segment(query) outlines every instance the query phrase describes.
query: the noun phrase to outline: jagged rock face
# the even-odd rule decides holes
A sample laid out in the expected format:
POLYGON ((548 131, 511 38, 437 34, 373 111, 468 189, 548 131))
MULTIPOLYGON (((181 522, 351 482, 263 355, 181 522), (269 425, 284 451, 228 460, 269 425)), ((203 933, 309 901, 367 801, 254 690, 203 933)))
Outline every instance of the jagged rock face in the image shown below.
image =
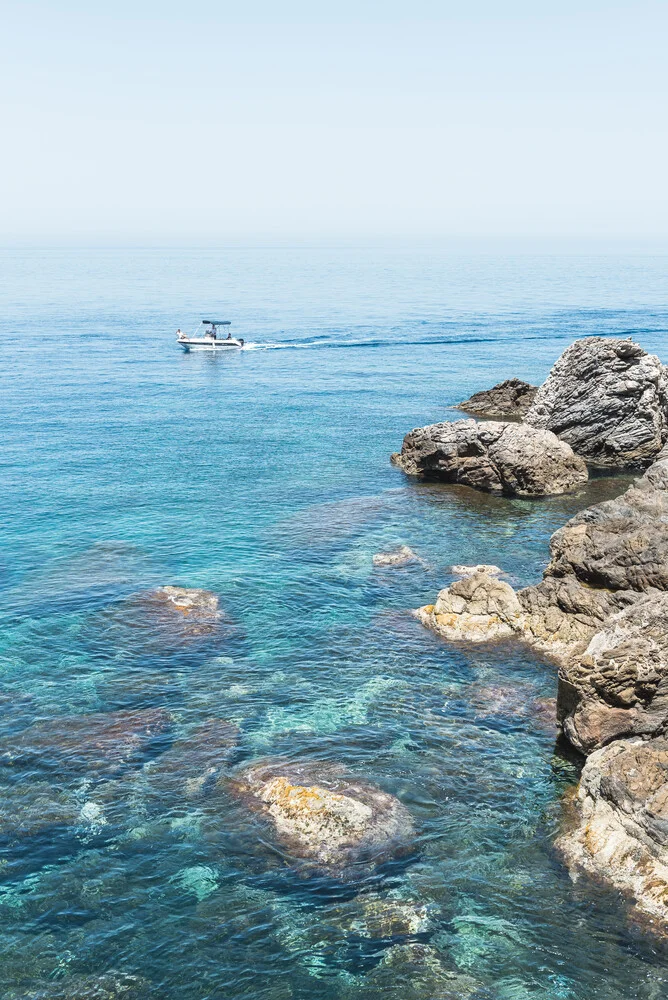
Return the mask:
POLYGON ((647 741, 640 740, 618 741, 591 754, 585 765, 567 830, 557 841, 558 850, 574 874, 583 869, 600 876, 634 898, 639 908, 663 921, 668 920, 668 739, 663 737, 647 741))
POLYGON ((619 467, 636 464, 648 464, 661 449, 668 436, 668 381, 666 370, 657 357, 647 354, 638 344, 613 338, 592 337, 577 341, 566 350, 555 364, 548 378, 538 391, 531 407, 524 418, 528 425, 551 430, 590 463, 607 467, 619 467))
POLYGON ((249 767, 237 780, 237 792, 247 799, 250 806, 269 821, 277 838, 295 857, 314 862, 318 868, 334 875, 351 866, 368 860, 375 864, 408 850, 413 838, 413 825, 409 812, 397 798, 333 765, 274 761, 249 767))
POLYGON ((619 498, 595 505, 580 512, 552 536, 550 543, 551 560, 540 584, 520 591, 518 596, 524 610, 529 637, 542 644, 553 647, 580 644, 573 652, 582 652, 594 635, 608 624, 611 617, 650 594, 668 589, 668 489, 668 454, 664 451, 642 477, 619 498))
POLYGON ((520 425, 492 421, 480 423, 470 419, 447 423, 440 423, 413 430, 404 438, 401 453, 392 456, 392 461, 410 475, 429 476, 483 490, 519 496, 533 496, 561 494, 586 481, 588 475, 584 461, 575 455, 570 447, 550 432, 520 425))
POLYGON ((611 619, 608 625, 594 635, 584 654, 563 665, 559 675, 559 717, 565 734, 572 744, 584 753, 589 753, 616 739, 638 735, 653 735, 665 730, 668 720, 668 593, 639 601, 611 619))
POLYGON ((485 573, 476 573, 457 581, 439 593, 436 603, 417 610, 415 614, 423 623, 448 639, 478 642, 508 637, 522 627, 523 615, 521 606, 514 590, 506 583, 485 573))
POLYGON ((485 417, 506 419, 510 418, 521 419, 526 413, 534 401, 538 388, 517 378, 511 378, 495 385, 491 389, 476 392, 467 400, 459 404, 457 408, 466 412, 485 417))
POLYGON ((30 766, 45 770, 54 770, 66 774, 92 774, 113 776, 128 767, 140 764, 149 748, 169 731, 173 719, 163 708, 65 717, 40 722, 1 742, 0 747, 0 764, 17 768, 30 766))

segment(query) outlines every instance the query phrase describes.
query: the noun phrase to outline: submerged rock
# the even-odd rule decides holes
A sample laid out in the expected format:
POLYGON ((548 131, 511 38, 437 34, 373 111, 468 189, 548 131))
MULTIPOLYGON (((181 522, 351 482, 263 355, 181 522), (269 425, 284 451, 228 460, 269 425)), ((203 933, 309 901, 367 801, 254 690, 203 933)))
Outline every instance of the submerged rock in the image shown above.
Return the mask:
POLYGON ((666 370, 657 357, 650 355, 629 339, 590 337, 575 342, 559 358, 546 381, 540 388, 525 420, 530 426, 551 430, 590 463, 610 467, 649 463, 661 449, 668 436, 668 378, 666 370))
POLYGON ((156 995, 147 980, 141 977, 122 973, 109 972, 101 975, 85 976, 74 976, 55 982, 41 984, 30 990, 9 994, 8 1000, 148 1000, 156 995))
POLYGON ((467 400, 459 404, 457 408, 466 412, 485 417, 506 419, 510 418, 521 419, 526 413, 533 402, 539 388, 517 378, 511 378, 497 384, 488 390, 483 390, 475 393, 467 400))
POLYGON ((435 604, 420 608, 415 613, 419 620, 446 638, 453 640, 486 641, 507 637, 522 629, 524 619, 521 605, 515 592, 508 584, 486 573, 476 573, 455 582, 440 592, 435 604))
POLYGON ((668 723, 668 593, 639 601, 613 617, 607 625, 593 637, 584 654, 565 663, 559 671, 559 716, 565 734, 573 745, 584 753, 588 753, 616 739, 641 735, 655 735, 665 730, 668 723))
POLYGON ((213 787, 235 752, 239 737, 239 730, 236 725, 220 719, 210 719, 198 726, 187 735, 176 740, 168 751, 146 765, 145 771, 152 794, 160 796, 169 796, 182 800, 197 799, 213 787))
POLYGON ((569 803, 571 812, 567 831, 557 840, 557 848, 574 875, 583 870, 595 874, 633 898, 640 909, 664 922, 668 921, 668 739, 662 737, 648 741, 621 740, 591 754, 585 763, 576 797, 569 803))
POLYGON ((373 557, 373 565, 376 567, 399 567, 411 564, 422 563, 422 559, 407 545, 402 545, 390 551, 377 553, 373 557))
POLYGON ((314 862, 316 866, 334 875, 353 865, 363 862, 375 864, 409 850, 415 834, 409 811, 399 800, 375 786, 332 765, 310 762, 269 761, 251 766, 239 775, 236 781, 236 792, 247 800, 249 805, 269 821, 277 838, 295 857, 314 862))
POLYGON ((126 768, 140 764, 151 747, 170 730, 172 723, 171 714, 160 708, 135 711, 125 711, 54 718, 36 723, 23 731, 0 742, 0 764, 15 767, 30 766, 73 774, 114 775, 126 768))
POLYGON ((409 475, 426 475, 488 491, 521 496, 560 495, 585 482, 588 476, 584 461, 573 453, 572 448, 549 431, 539 430, 522 425, 489 421, 482 424, 470 419, 436 424, 412 430, 404 439, 401 452, 392 456, 392 461, 409 475))

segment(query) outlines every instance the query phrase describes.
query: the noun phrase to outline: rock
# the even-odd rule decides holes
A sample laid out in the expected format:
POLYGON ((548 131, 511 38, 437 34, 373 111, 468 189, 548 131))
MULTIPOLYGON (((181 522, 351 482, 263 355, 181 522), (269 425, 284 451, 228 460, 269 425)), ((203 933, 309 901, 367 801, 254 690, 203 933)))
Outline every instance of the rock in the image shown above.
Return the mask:
POLYGON ((251 766, 240 775, 236 783, 237 793, 246 799, 251 807, 269 821, 278 840, 297 858, 313 862, 319 868, 335 876, 354 864, 358 872, 361 862, 376 864, 410 850, 414 834, 412 819, 406 807, 395 797, 333 765, 308 762, 269 761, 251 766))
POLYGON ((382 996, 391 1000, 421 1000, 426 997, 432 1000, 463 1000, 474 995, 480 996, 480 983, 455 968, 449 968, 445 963, 443 954, 431 945, 420 942, 396 943, 384 951, 381 960, 365 978, 365 985, 371 991, 370 995, 382 996))
POLYGON ((572 744, 583 753, 589 753, 616 739, 641 735, 654 735, 664 731, 668 722, 668 593, 641 600, 615 616, 591 640, 584 654, 565 663, 559 671, 558 714, 565 734, 572 744))
POLYGON ((55 832, 76 826, 79 818, 81 807, 72 793, 56 787, 52 783, 41 781, 13 782, 0 785, 0 800, 2 804, 0 811, 0 839, 11 842, 48 833, 51 838, 55 837, 55 832))
POLYGON ((503 571, 497 566, 490 564, 466 565, 458 564, 450 567, 450 571, 453 575, 462 576, 469 576, 478 573, 482 573, 491 576, 495 576, 500 575, 503 571))
POLYGON ((476 415, 485 417, 506 419, 510 418, 521 419, 526 413, 534 401, 538 388, 517 378, 511 378, 498 383, 490 389, 476 392, 467 400, 457 405, 457 409, 476 415))
POLYGON ((240 732, 236 725, 220 719, 210 719, 198 726, 187 735, 175 741, 170 749, 146 765, 144 771, 148 778, 152 794, 159 797, 168 796, 184 801, 199 798, 214 787, 216 782, 235 752, 240 732))
POLYGON ((40 985, 26 992, 10 993, 11 1000, 148 1000, 156 995, 146 980, 140 977, 123 973, 110 972, 102 975, 86 976, 72 976, 62 980, 40 985))
POLYGON ((561 494, 586 481, 588 476, 585 464, 565 442, 560 441, 551 432, 514 424, 495 422, 478 423, 473 420, 461 420, 449 423, 440 423, 413 430, 404 438, 401 453, 392 456, 392 461, 409 475, 430 476, 480 489, 509 495, 532 496, 561 494))
POLYGON ((525 416, 525 422, 533 427, 551 430, 590 463, 606 467, 646 464, 660 451, 668 436, 668 381, 666 370, 657 357, 650 355, 629 339, 590 337, 575 342, 559 358, 546 381, 538 391, 533 404, 525 416))
POLYGON ((411 564, 418 563, 422 563, 422 559, 407 545, 402 545, 390 551, 378 553, 373 556, 373 565, 376 567, 400 567, 411 564))
POLYGON ((571 813, 567 828, 557 842, 557 849, 575 876, 582 870, 595 874, 633 898, 640 909, 663 922, 668 921, 668 739, 661 737, 648 741, 620 740, 591 754, 585 763, 576 797, 569 804, 571 813))
POLYGON ((608 624, 609 618, 652 593, 668 590, 668 488, 668 457, 662 452, 656 462, 621 497, 586 508, 555 533, 550 540, 550 560, 541 583, 520 591, 518 597, 526 614, 527 638, 553 651, 582 653, 594 635, 608 624))
POLYGON ((147 709, 136 711, 124 711, 55 718, 38 723, 0 742, 0 764, 15 767, 31 766, 71 774, 92 774, 112 776, 129 767, 140 764, 146 755, 168 733, 172 723, 171 716, 164 709, 147 709))
POLYGON ((506 583, 484 573, 477 573, 455 582, 439 593, 436 603, 419 609, 414 613, 419 620, 449 640, 488 641, 510 636, 523 628, 523 611, 515 591, 506 583))

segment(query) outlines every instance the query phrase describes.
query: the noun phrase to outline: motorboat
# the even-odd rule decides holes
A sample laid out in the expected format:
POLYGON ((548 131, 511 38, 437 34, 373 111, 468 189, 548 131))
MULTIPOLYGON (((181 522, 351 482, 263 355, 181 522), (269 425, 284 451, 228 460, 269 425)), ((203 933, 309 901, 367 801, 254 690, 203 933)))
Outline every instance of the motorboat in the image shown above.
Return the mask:
POLYGON ((185 351, 198 350, 226 350, 243 348, 245 340, 232 337, 230 329, 231 321, 220 321, 202 320, 200 325, 194 335, 188 336, 179 329, 176 334, 177 342, 185 351), (227 330, 226 336, 222 335, 225 329, 227 330))

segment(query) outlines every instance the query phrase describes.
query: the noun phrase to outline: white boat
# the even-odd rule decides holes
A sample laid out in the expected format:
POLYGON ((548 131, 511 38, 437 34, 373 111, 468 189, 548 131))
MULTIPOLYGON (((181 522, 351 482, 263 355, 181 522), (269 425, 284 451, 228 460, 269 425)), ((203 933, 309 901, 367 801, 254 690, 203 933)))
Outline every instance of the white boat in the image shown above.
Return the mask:
POLYGON ((198 350, 222 350, 239 349, 244 346, 244 340, 232 337, 229 329, 231 321, 221 321, 201 320, 202 331, 198 330, 194 336, 189 336, 177 329, 177 342, 185 351, 198 350), (219 328, 227 328, 227 336, 222 336, 219 332, 219 328))

